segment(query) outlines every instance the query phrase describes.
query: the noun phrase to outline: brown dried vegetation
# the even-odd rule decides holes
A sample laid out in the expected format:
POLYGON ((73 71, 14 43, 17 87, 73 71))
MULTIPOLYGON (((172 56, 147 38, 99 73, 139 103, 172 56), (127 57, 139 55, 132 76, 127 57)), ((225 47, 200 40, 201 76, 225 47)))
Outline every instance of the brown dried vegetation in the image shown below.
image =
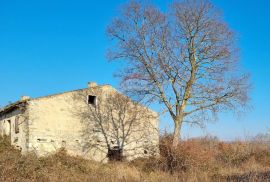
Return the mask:
POLYGON ((102 164, 75 157, 68 156, 64 149, 53 155, 41 158, 37 158, 34 154, 23 156, 16 150, 11 147, 7 138, 0 138, 0 181, 95 181, 188 181, 269 181, 270 177, 270 147, 269 143, 235 142, 220 142, 214 138, 208 137, 183 141, 176 148, 171 146, 172 135, 167 134, 161 137, 160 146, 160 158, 138 159, 129 163, 127 162, 102 164))

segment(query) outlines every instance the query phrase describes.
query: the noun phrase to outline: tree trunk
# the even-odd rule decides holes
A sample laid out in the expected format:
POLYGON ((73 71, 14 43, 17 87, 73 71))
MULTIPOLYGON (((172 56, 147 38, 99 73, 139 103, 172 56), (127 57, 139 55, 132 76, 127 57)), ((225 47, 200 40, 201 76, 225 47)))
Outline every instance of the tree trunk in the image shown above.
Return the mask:
POLYGON ((173 147, 177 147, 179 143, 180 139, 180 132, 182 123, 182 119, 181 118, 179 119, 175 119, 174 122, 175 126, 174 129, 173 138, 172 145, 173 147))

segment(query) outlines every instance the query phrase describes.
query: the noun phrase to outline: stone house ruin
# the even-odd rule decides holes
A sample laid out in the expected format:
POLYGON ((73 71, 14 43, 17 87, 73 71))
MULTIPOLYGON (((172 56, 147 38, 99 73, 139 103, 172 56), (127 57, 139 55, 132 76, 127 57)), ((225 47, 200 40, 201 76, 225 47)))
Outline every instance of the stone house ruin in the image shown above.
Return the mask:
POLYGON ((6 135, 10 137, 12 145, 18 149, 24 154, 31 152, 35 152, 38 156, 42 156, 53 153, 62 148, 66 150, 68 154, 85 158, 97 161, 106 161, 114 156, 122 155, 129 160, 139 157, 147 157, 151 155, 158 155, 159 134, 158 129, 158 114, 148 109, 135 103, 109 85, 101 85, 99 86, 94 83, 89 83, 87 88, 33 99, 24 95, 20 100, 5 107, 0 110, 0 136, 6 135), (117 100, 110 100, 117 94, 117 100), (126 110, 118 112, 118 108, 126 110))

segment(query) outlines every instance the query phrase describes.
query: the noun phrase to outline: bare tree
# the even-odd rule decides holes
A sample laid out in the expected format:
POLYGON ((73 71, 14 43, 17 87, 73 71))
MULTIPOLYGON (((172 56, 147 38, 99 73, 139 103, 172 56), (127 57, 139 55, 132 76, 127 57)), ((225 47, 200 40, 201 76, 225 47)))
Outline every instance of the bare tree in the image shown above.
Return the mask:
POLYGON ((132 97, 143 101, 158 102, 163 104, 165 111, 169 113, 174 122, 174 136, 173 145, 175 146, 179 143, 181 126, 184 122, 201 125, 206 121, 215 117, 218 111, 233 110, 238 110, 247 104, 249 87, 248 76, 238 71, 237 49, 235 42, 234 34, 223 20, 218 10, 208 0, 185 0, 178 2, 174 2, 166 13, 164 13, 153 5, 132 1, 123 7, 121 14, 112 21, 107 30, 109 36, 115 44, 109 52, 109 58, 112 60, 125 60, 125 67, 118 76, 121 77, 123 89, 132 97))
MULTIPOLYGON (((80 107, 74 112, 81 120, 85 127, 83 127, 83 136, 87 142, 84 147, 86 149, 96 149, 107 154, 107 157, 112 160, 121 160, 125 157, 124 153, 130 157, 134 157, 137 155, 142 156, 142 154, 147 156, 158 152, 157 150, 158 146, 152 141, 154 133, 152 132, 158 133, 156 125, 154 127, 157 117, 153 112, 135 102, 134 102, 127 97, 117 92, 105 93, 99 90, 97 98, 93 105, 87 103, 88 92, 82 92, 78 95, 75 95, 75 99, 86 103, 80 107)), ((158 140, 158 134, 157 135, 157 142, 158 140)))

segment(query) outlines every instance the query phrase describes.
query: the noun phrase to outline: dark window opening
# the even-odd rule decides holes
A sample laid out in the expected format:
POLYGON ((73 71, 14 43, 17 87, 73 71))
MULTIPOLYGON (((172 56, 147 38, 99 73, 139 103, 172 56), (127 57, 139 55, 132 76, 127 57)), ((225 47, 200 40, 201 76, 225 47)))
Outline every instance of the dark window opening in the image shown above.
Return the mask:
POLYGON ((36 140, 39 142, 47 142, 47 139, 40 138, 36 140))
POLYGON ((108 157, 110 161, 122 161, 123 159, 123 150, 121 149, 117 146, 113 147, 112 149, 108 149, 108 152, 107 157, 108 157))
POLYGON ((148 154, 148 151, 146 150, 144 150, 144 154, 148 154))
POLYGON ((19 117, 16 117, 15 120, 15 132, 16 134, 19 133, 19 117))
POLYGON ((5 133, 9 136, 11 135, 11 120, 7 120, 8 124, 8 131, 7 132, 9 133, 5 133))
POLYGON ((90 105, 94 105, 95 107, 96 103, 96 96, 90 95, 88 95, 88 104, 90 105))

